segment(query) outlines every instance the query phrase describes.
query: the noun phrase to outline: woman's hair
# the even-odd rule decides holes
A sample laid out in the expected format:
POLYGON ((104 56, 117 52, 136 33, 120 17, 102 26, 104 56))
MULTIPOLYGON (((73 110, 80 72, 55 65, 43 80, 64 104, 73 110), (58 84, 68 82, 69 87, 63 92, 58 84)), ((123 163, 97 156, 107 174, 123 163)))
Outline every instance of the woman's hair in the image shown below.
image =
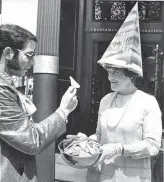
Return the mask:
POLYGON ((137 74, 133 72, 128 70, 129 69, 124 69, 124 72, 125 76, 129 77, 134 84, 135 82, 135 81, 138 76, 137 74))
POLYGON ((0 57, 2 54, 3 50, 7 47, 11 47, 13 49, 22 49, 25 42, 29 40, 34 40, 32 41, 37 42, 37 40, 36 36, 32 34, 32 33, 25 29, 17 25, 7 24, 5 24, 0 26, 0 57))

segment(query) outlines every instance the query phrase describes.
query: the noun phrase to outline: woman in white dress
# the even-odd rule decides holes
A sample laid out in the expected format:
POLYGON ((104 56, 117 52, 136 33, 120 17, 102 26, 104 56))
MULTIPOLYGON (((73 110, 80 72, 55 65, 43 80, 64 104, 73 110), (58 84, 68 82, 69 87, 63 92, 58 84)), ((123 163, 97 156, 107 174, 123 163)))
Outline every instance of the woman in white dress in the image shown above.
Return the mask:
POLYGON ((94 168, 88 171, 87 182, 91 182, 95 181, 102 182, 151 182, 151 170, 150 157, 158 154, 161 144, 162 126, 160 109, 155 97, 137 89, 134 84, 136 76, 143 76, 140 33, 138 9, 138 4, 137 2, 128 16, 107 49, 102 57, 98 62, 101 65, 108 71, 108 78, 111 84, 111 88, 114 92, 106 95, 100 102, 98 122, 96 133, 90 137, 96 140, 102 144, 103 153, 97 164, 97 169, 99 169, 99 173, 96 173, 94 168))
POLYGON ((145 93, 137 89, 134 84, 136 74, 124 68, 106 67, 108 74, 108 78, 111 83, 111 88, 114 92, 110 93, 103 97, 100 103, 99 111, 99 115, 96 133, 89 137, 101 143, 103 151, 102 155, 98 163, 97 167, 93 168, 88 171, 87 182, 93 182, 91 181, 102 182, 151 182, 151 170, 150 157, 158 154, 161 143, 162 126, 161 121, 161 112, 155 97, 145 93))

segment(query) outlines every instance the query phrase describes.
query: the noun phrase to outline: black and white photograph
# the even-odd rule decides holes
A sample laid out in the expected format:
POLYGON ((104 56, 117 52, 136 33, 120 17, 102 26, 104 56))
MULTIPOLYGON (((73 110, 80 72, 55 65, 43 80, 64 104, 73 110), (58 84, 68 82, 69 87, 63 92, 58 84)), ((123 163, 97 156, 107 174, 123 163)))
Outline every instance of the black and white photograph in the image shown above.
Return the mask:
POLYGON ((0 0, 0 182, 164 182, 164 1, 106 0, 0 0))

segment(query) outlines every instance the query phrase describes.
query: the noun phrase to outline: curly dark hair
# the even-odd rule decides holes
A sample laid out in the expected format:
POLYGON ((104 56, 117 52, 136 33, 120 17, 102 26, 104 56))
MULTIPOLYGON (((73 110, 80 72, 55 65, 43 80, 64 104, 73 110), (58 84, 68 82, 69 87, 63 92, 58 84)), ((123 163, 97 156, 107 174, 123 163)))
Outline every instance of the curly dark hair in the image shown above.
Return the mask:
POLYGON ((11 24, 4 24, 0 26, 0 57, 2 54, 3 50, 7 47, 11 47, 13 49, 22 49, 25 42, 29 40, 34 40, 32 41, 37 42, 37 40, 36 36, 32 34, 32 33, 25 29, 17 25, 11 24))
POLYGON ((125 68, 124 71, 125 76, 129 77, 132 81, 134 84, 136 80, 136 78, 139 76, 137 74, 125 68))

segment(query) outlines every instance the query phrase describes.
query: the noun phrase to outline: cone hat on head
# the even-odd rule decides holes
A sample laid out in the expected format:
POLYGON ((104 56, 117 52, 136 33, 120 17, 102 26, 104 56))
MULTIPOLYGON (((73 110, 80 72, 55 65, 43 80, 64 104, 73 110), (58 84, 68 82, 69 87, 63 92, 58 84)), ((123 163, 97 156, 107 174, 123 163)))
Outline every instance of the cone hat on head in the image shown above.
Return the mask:
POLYGON ((141 44, 140 36, 139 19, 138 8, 138 4, 137 2, 125 20, 115 36, 105 52, 102 57, 98 62, 101 65, 105 68, 108 66, 109 67, 125 68, 133 72, 134 72, 140 76, 143 76, 142 65, 141 44))

